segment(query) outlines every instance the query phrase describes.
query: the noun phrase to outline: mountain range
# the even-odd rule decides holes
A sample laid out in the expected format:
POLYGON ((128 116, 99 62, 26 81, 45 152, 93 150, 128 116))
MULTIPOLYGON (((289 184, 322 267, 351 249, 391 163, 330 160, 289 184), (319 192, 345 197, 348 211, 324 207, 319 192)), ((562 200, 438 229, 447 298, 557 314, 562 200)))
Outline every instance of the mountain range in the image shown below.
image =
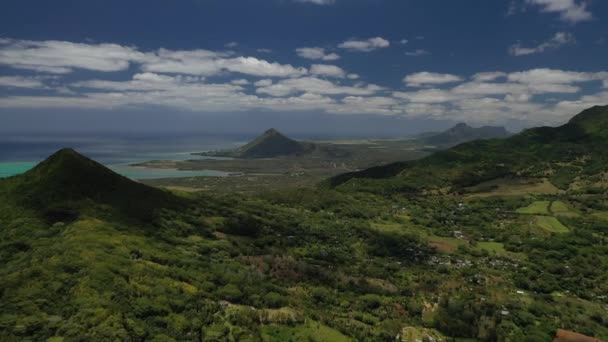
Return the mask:
POLYGON ((418 140, 426 144, 434 145, 443 148, 454 146, 466 142, 483 139, 506 138, 512 134, 503 127, 485 126, 477 128, 472 127, 464 123, 460 123, 442 133, 426 133, 418 137, 418 140))
POLYGON ((354 188, 360 187, 375 191, 390 192, 419 192, 425 190, 456 189, 503 177, 549 178, 558 188, 567 189, 581 176, 589 177, 598 175, 606 170, 608 159, 606 152, 608 145, 608 106, 596 106, 581 112, 564 125, 559 127, 542 127, 529 129, 505 139, 478 140, 462 144, 418 160, 404 162, 400 162, 336 176, 329 181, 332 186, 354 188))

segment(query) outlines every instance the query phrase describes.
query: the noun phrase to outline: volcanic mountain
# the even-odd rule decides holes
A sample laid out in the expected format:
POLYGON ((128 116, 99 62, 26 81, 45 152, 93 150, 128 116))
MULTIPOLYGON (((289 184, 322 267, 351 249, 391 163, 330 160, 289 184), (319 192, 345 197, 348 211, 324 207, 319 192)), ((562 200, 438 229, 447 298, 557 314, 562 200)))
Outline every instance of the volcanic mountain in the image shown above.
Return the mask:
POLYGON ((328 144, 320 144, 309 142, 296 141, 284 135, 275 129, 269 129, 252 141, 243 146, 236 149, 230 150, 206 152, 196 154, 200 155, 220 157, 227 157, 247 159, 285 157, 315 156, 316 157, 343 157, 348 155, 348 152, 328 144))

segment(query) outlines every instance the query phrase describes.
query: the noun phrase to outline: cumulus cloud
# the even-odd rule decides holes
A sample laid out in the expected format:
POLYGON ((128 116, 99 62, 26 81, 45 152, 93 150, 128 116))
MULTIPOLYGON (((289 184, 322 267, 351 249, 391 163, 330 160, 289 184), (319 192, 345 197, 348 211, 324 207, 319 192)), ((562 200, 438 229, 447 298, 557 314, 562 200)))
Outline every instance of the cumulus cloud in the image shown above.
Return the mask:
POLYGON ((183 51, 177 51, 162 49, 151 52, 142 52, 133 47, 123 46, 115 44, 88 44, 59 41, 35 41, 4 39, 0 41, 0 64, 13 68, 30 70, 39 72, 61 74, 69 73, 76 69, 84 69, 103 72, 125 71, 132 65, 138 65, 143 71, 161 73, 175 73, 210 76, 228 72, 266 77, 292 77, 305 75, 308 71, 304 68, 295 67, 288 64, 282 64, 252 57, 239 56, 235 57, 229 52, 220 52, 200 49, 183 51))
POLYGON ((245 74, 249 75, 267 77, 288 77, 301 76, 307 74, 306 68, 297 67, 287 64, 280 64, 276 62, 271 62, 253 57, 228 57, 227 54, 204 50, 184 51, 175 51, 161 50, 154 58, 150 58, 142 64, 143 71, 166 73, 177 73, 208 76, 217 75, 223 72, 228 72, 245 74))
POLYGON ((569 0, 526 0, 526 3, 533 5, 540 6, 542 12, 556 13, 560 15, 561 20, 574 24, 580 22, 591 20, 593 17, 591 12, 587 10, 587 5, 585 1, 569 0))
POLYGON ((256 92, 259 94, 264 94, 276 97, 280 97, 300 93, 308 93, 326 95, 338 95, 342 94, 351 95, 371 95, 376 93, 382 89, 382 88, 376 85, 356 86, 344 86, 325 80, 314 77, 302 77, 304 78, 290 79, 285 79, 271 85, 257 88, 256 92))
POLYGON ((238 79, 230 81, 231 84, 238 85, 248 85, 249 83, 249 81, 245 79, 238 79))
POLYGON ((523 56, 533 54, 541 53, 547 50, 552 49, 556 49, 564 45, 570 44, 575 42, 574 37, 570 33, 562 32, 557 32, 553 37, 546 41, 534 47, 523 47, 521 43, 517 43, 513 45, 509 48, 509 53, 514 56, 523 56))
POLYGON ((15 88, 41 88, 45 87, 45 86, 41 79, 36 77, 9 76, 0 76, 0 87, 15 88))
POLYGON ((539 69, 535 69, 519 72, 514 72, 507 75, 507 79, 511 81, 529 84, 566 84, 571 83, 584 82, 601 79, 605 73, 576 72, 559 70, 560 69, 537 68, 539 69))
POLYGON ((340 59, 339 55, 335 53, 326 53, 325 48, 315 47, 304 47, 302 48, 297 48, 296 53, 299 57, 313 60, 317 60, 332 61, 340 59))
POLYGON ((257 87, 263 87, 268 86, 274 83, 273 82, 271 79, 263 79, 255 82, 254 81, 254 85, 257 87))
POLYGON ((358 40, 354 39, 348 40, 338 45, 339 48, 344 49, 351 51, 358 52, 369 52, 381 48, 386 48, 390 46, 390 42, 384 38, 378 37, 370 38, 366 40, 358 40))
POLYGON ((481 82, 489 81, 493 81, 497 79, 502 78, 507 76, 507 74, 503 72, 481 72, 473 75, 472 78, 473 80, 481 82))
POLYGON ((325 76, 341 78, 345 77, 345 72, 342 68, 332 65, 315 64, 310 67, 310 72, 312 75, 325 76))
POLYGON ((456 75, 450 74, 444 74, 428 72, 418 72, 406 76, 403 80, 403 82, 412 87, 418 87, 428 85, 433 85, 451 83, 462 81, 462 77, 456 75))
POLYGON ((62 74, 68 73, 77 68, 98 71, 109 72, 126 70, 132 61, 142 61, 147 58, 146 54, 139 52, 136 48, 112 44, 86 44, 61 41, 42 41, 5 39, 0 42, 0 64, 9 66, 13 68, 31 70, 39 72, 62 74))
MULTIPOLYGON (((0 38, 0 65, 8 68, 29 70, 24 75, 0 76, 0 87, 7 90, 0 98, 0 108, 35 108, 110 109, 138 106, 157 106, 180 110, 207 112, 261 110, 284 111, 312 110, 348 114, 366 113, 460 120, 476 123, 499 123, 503 120, 523 120, 533 123, 558 123, 586 106, 608 102, 608 71, 582 72, 543 68, 510 72, 495 70, 465 76, 428 72, 418 72, 404 76, 403 83, 419 89, 399 90, 359 81, 359 75, 347 72, 337 65, 316 63, 307 68, 239 55, 233 52, 198 49, 181 51, 163 49, 144 51, 131 47, 112 44, 84 44, 54 41, 24 41, 0 38), (62 75, 80 69, 97 72, 97 76, 76 82, 62 75), (115 81, 116 77, 107 77, 107 73, 118 71, 131 76, 128 80, 115 81)), ((323 50, 312 58, 321 61, 328 53, 323 50)))

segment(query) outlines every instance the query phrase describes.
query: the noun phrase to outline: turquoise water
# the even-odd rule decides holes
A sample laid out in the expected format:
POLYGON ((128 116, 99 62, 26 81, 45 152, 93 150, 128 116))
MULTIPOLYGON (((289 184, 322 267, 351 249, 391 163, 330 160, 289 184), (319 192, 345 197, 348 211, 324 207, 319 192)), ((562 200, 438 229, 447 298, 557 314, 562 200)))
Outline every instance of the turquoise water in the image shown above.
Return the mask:
POLYGON ((33 167, 36 163, 28 162, 0 162, 0 178, 3 178, 19 174, 27 171, 33 167))
POLYGON ((56 151, 64 147, 73 147, 80 153, 103 164, 121 175, 134 179, 176 178, 181 177, 214 176, 228 176, 227 172, 209 170, 191 171, 182 171, 174 169, 165 169, 130 166, 133 164, 153 160, 177 161, 195 159, 226 159, 196 156, 190 153, 195 152, 233 148, 242 144, 242 140, 213 138, 203 136, 183 134, 167 136, 163 135, 145 135, 131 134, 118 136, 110 135, 103 135, 94 136, 61 134, 46 136, 21 134, 9 136, 0 135, 0 178, 16 175, 27 171, 56 151))
MULTIPOLYGON (((175 169, 166 169, 152 168, 124 165, 105 165, 115 172, 132 179, 147 179, 170 178, 192 177, 205 176, 213 176, 217 177, 228 176, 228 172, 212 170, 188 171, 183 171, 175 169)), ((8 177, 26 172, 38 164, 35 162, 0 162, 0 178, 8 177)))

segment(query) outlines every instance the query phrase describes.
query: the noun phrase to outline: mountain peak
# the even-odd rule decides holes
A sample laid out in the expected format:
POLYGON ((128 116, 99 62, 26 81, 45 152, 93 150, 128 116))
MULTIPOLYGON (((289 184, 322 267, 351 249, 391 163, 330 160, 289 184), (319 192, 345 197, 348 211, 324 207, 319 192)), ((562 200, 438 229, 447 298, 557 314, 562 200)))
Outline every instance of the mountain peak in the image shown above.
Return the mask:
POLYGON ((472 128, 472 127, 465 123, 459 123, 452 127, 453 130, 458 129, 463 129, 472 128))
POLYGON ((262 134, 265 135, 282 135, 279 131, 274 128, 271 128, 267 130, 262 134))
POLYGON ((239 149, 239 157, 246 158, 267 158, 290 155, 297 155, 302 153, 305 149, 303 144, 287 137, 272 127, 266 131, 261 135, 249 143, 239 149))
POLYGON ((79 207, 81 203, 91 201, 110 206, 124 213, 130 217, 148 219, 156 214, 153 209, 176 203, 176 198, 172 195, 161 190, 147 186, 129 179, 114 172, 103 165, 85 156, 70 148, 64 148, 54 153, 31 170, 17 177, 19 184, 16 190, 16 195, 25 203, 36 208, 43 209, 60 206, 74 208, 79 207))

